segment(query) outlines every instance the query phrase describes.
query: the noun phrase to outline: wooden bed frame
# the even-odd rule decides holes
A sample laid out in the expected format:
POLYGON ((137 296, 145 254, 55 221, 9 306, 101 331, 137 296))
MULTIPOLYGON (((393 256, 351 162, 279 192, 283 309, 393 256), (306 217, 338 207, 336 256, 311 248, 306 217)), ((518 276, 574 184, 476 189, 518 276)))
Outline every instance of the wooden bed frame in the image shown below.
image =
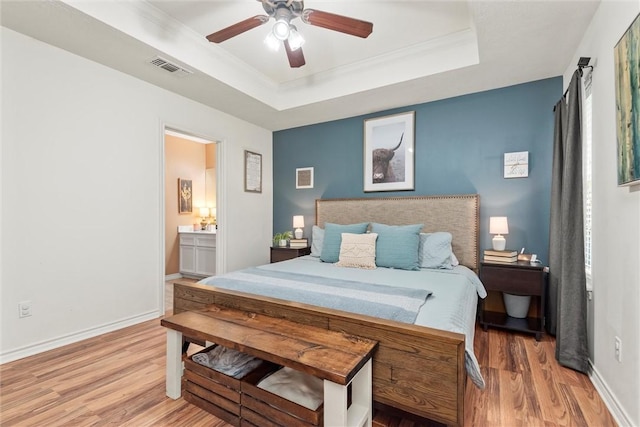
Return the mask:
MULTIPOLYGON (((379 345, 373 356, 373 394, 375 402, 448 425, 459 426, 464 425, 464 390, 466 382, 465 359, 465 336, 461 334, 293 302, 232 291, 204 285, 177 282, 174 287, 174 313, 203 309, 206 305, 214 304, 285 319, 377 340, 379 345)), ((479 195, 474 195, 316 200, 316 224, 322 226, 328 222, 342 224, 361 222, 374 222, 397 225, 423 223, 423 232, 448 231, 453 235, 453 250, 460 263, 478 272, 478 247, 479 195)))

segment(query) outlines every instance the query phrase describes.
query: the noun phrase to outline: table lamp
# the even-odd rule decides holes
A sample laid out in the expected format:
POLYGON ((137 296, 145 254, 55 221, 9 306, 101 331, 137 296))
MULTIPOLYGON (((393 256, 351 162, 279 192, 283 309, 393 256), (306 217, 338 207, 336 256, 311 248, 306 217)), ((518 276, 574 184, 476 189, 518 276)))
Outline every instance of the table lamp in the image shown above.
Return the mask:
POLYGON ((490 234, 495 234, 495 235, 492 241, 494 251, 495 249, 500 251, 505 250, 506 244, 506 239, 501 235, 505 234, 509 234, 507 217, 490 217, 490 221, 489 230, 490 234))
POLYGON ((209 210, 209 208, 205 207, 200 207, 199 210, 199 215, 202 219, 201 224, 201 228, 202 230, 206 230, 207 223, 209 215, 210 215, 209 210))
POLYGON ((303 235, 303 231, 302 228, 304 228, 304 216, 300 215, 296 215, 294 216, 293 217, 293 226, 295 229, 294 235, 296 239, 301 239, 303 235))

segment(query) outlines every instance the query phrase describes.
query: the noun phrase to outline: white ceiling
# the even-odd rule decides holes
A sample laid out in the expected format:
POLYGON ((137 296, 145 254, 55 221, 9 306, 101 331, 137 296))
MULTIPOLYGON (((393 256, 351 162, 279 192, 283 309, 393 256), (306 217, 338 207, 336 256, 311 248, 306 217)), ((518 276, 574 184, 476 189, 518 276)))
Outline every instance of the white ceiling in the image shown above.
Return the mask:
POLYGON ((306 0, 305 7, 373 22, 373 34, 364 39, 305 24, 298 18, 294 22, 307 41, 303 48, 306 66, 291 70, 283 49, 278 52, 269 51, 263 43, 271 22, 219 44, 208 43, 205 36, 249 17, 265 13, 257 0, 152 0, 148 1, 0 0, 2 25, 170 90, 271 130, 277 130, 343 118, 451 97, 561 75, 570 64, 580 39, 600 1, 542 1, 514 0, 424 1, 306 0), (185 77, 178 77, 148 64, 148 60, 157 54, 195 73, 185 77))

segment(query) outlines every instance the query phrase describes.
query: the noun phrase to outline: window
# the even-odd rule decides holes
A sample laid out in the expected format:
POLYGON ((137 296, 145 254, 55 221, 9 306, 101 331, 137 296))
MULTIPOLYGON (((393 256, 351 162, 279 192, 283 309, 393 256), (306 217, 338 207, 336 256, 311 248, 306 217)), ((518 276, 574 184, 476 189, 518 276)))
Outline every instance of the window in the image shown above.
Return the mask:
POLYGON ((592 77, 592 73, 590 69, 583 79, 584 88, 583 92, 584 96, 583 105, 583 133, 582 137, 583 141, 583 175, 584 231, 585 267, 587 287, 588 292, 592 290, 591 274, 592 264, 592 134, 592 93, 591 89, 592 77))

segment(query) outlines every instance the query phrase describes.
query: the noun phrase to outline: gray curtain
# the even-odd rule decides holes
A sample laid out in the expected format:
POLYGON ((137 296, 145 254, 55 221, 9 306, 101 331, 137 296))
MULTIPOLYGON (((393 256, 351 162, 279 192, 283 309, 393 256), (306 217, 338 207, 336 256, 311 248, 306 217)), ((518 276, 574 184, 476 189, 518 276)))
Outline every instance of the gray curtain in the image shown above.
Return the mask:
POLYGON ((555 114, 554 147, 552 173, 550 231, 549 246, 549 282, 547 324, 548 331, 556 337, 556 357, 560 364, 585 373, 588 371, 587 314, 587 301, 584 256, 581 117, 581 70, 576 70, 570 83, 567 94, 561 98, 554 108, 555 114))

